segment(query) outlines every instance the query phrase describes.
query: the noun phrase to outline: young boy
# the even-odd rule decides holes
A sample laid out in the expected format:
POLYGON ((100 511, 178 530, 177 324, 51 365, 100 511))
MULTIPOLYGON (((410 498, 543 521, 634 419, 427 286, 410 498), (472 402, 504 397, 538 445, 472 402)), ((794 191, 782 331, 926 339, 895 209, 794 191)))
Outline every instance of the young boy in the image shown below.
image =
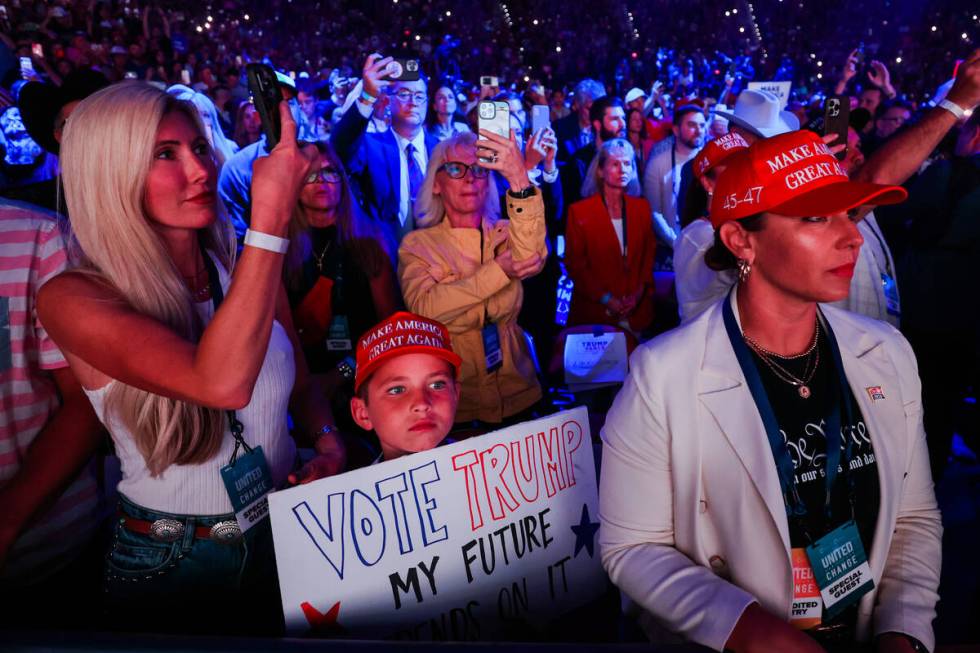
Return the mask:
POLYGON ((428 450, 436 446, 445 439, 453 425, 460 391, 457 381, 461 360, 452 350, 448 330, 439 322, 406 312, 398 312, 368 331, 358 342, 356 353, 355 397, 350 401, 353 420, 365 430, 374 430, 381 444, 382 452, 381 460, 391 460, 407 454, 428 450))

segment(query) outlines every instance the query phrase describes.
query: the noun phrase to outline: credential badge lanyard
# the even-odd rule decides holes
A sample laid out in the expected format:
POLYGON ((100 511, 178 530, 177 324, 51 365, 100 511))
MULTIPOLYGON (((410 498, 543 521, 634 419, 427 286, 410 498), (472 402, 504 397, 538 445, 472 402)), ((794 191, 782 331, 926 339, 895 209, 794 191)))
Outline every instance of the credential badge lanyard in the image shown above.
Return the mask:
MULTIPOLYGON (((208 274, 213 307, 216 315, 223 300, 223 291, 216 266, 202 246, 202 255, 208 274)), ((240 449, 244 449, 245 453, 251 453, 253 450, 243 438, 244 425, 238 420, 234 410, 227 410, 226 412, 229 424, 229 428, 235 441, 235 446, 229 464, 234 466, 240 449)))
MULTIPOLYGON (((235 441, 235 445, 229 463, 220 469, 220 473, 241 531, 245 532, 268 517, 268 508, 267 495, 273 488, 271 474, 261 446, 251 447, 243 437, 244 426, 233 410, 228 410, 227 414, 230 430, 235 441), (243 448, 244 454, 239 458, 239 452, 243 448)), ((208 273, 213 306, 216 314, 223 299, 223 291, 216 266, 202 245, 202 254, 208 273)))
MULTIPOLYGON (((736 321, 731 306, 731 294, 723 304, 723 318, 730 341, 762 420, 775 463, 788 517, 797 521, 809 543, 814 541, 805 525, 806 507, 799 494, 796 483, 794 466, 757 368, 736 321)), ((841 456, 841 404, 843 403, 848 422, 852 424, 852 407, 846 397, 847 380, 844 374, 839 348, 829 325, 823 321, 839 381, 842 401, 832 402, 831 413, 827 416, 825 430, 827 443, 825 477, 825 510, 828 523, 831 518, 831 494, 835 483, 841 456)), ((850 487, 849 497, 853 516, 855 500, 852 474, 847 474, 850 487)), ((852 440, 848 439, 845 468, 851 457, 852 440)))
MULTIPOLYGON (((807 511, 796 486, 795 469, 758 371, 736 321, 731 306, 732 296, 731 292, 723 305, 723 318, 729 338, 763 422, 776 466, 788 518, 799 525, 808 543, 805 552, 813 571, 823 604, 824 619, 831 619, 874 587, 873 578, 855 521, 855 475, 848 470, 852 454, 853 438, 847 438, 847 449, 843 468, 848 482, 848 498, 850 506, 850 519, 816 540, 809 534, 805 518, 807 511)), ((827 446, 825 478, 825 510, 828 527, 832 522, 831 498, 841 456, 841 405, 843 405, 849 427, 853 426, 853 408, 838 344, 829 324, 821 316, 838 379, 839 400, 834 402, 825 424, 827 446)))
MULTIPOLYGON (((625 190, 621 198, 621 215, 622 233, 623 239, 622 243, 623 247, 622 257, 625 266, 628 255, 628 242, 627 233, 628 235, 625 195, 625 190)), ((607 214, 611 216, 605 197, 600 193, 603 204, 606 208, 607 214)))
MULTIPOLYGON (((498 325, 491 321, 488 310, 486 300, 483 301, 484 313, 484 325, 481 331, 485 357, 485 364, 487 373, 494 372, 502 367, 502 353, 498 325)), ((480 258, 481 266, 484 262, 484 232, 482 219, 478 229, 480 236, 480 258)))

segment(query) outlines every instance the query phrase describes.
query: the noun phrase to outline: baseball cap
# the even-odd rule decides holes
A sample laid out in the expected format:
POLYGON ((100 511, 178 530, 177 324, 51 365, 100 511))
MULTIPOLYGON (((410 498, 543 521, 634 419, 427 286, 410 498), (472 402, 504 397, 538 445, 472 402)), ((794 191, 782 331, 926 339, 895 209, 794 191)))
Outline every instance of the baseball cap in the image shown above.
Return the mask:
POLYGON ((726 168, 718 178, 710 209, 710 221, 715 228, 726 222, 763 212, 799 217, 828 215, 866 204, 894 204, 905 200, 908 194, 903 187, 850 181, 823 140, 815 132, 800 130, 761 140, 729 157, 726 168))
POLYGON ((447 361, 453 365, 458 376, 462 359, 452 350, 450 335, 447 328, 440 322, 401 310, 394 314, 367 331, 357 342, 356 361, 355 391, 386 361, 405 354, 422 353, 434 355, 447 361))
POLYGON ((707 142, 698 153, 693 162, 693 173, 699 179, 706 173, 733 154, 749 147, 748 143, 738 133, 732 132, 707 142))
POLYGON ((639 98, 646 97, 646 93, 639 88, 635 87, 628 91, 623 102, 627 104, 639 98))

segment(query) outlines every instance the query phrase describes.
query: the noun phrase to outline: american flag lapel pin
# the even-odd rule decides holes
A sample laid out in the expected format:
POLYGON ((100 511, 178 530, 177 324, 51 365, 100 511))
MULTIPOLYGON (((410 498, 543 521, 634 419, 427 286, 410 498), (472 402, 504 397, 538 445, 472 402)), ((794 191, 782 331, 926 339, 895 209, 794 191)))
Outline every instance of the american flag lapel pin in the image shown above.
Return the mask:
POLYGON ((867 387, 866 390, 869 396, 873 401, 884 400, 885 396, 880 386, 874 386, 870 387, 867 387))

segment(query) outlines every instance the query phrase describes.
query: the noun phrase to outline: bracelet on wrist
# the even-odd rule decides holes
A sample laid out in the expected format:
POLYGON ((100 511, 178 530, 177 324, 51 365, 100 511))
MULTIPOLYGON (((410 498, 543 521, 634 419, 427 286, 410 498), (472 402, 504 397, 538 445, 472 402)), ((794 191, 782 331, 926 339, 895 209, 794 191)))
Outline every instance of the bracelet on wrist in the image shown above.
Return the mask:
POLYGON ((512 188, 508 190, 508 195, 515 199, 525 199, 533 196, 536 192, 536 188, 533 183, 530 183, 525 187, 517 192, 512 188))
POLYGON ((377 97, 371 95, 364 90, 362 90, 359 99, 366 104, 370 105, 374 105, 378 101, 377 97))
POLYGON ((356 372, 356 360, 351 356, 347 356, 336 365, 335 367, 341 376, 347 381, 351 381, 355 378, 356 372))
POLYGON ((953 114, 956 120, 960 120, 966 115, 966 111, 963 107, 948 99, 942 99, 936 106, 937 108, 941 108, 953 114))
POLYGON ((288 250, 289 240, 266 233, 247 229, 244 239, 244 245, 253 247, 280 254, 284 254, 288 250))
POLYGON ((328 423, 324 423, 320 429, 312 433, 312 441, 314 445, 323 437, 332 433, 338 433, 337 428, 333 425, 328 423))

